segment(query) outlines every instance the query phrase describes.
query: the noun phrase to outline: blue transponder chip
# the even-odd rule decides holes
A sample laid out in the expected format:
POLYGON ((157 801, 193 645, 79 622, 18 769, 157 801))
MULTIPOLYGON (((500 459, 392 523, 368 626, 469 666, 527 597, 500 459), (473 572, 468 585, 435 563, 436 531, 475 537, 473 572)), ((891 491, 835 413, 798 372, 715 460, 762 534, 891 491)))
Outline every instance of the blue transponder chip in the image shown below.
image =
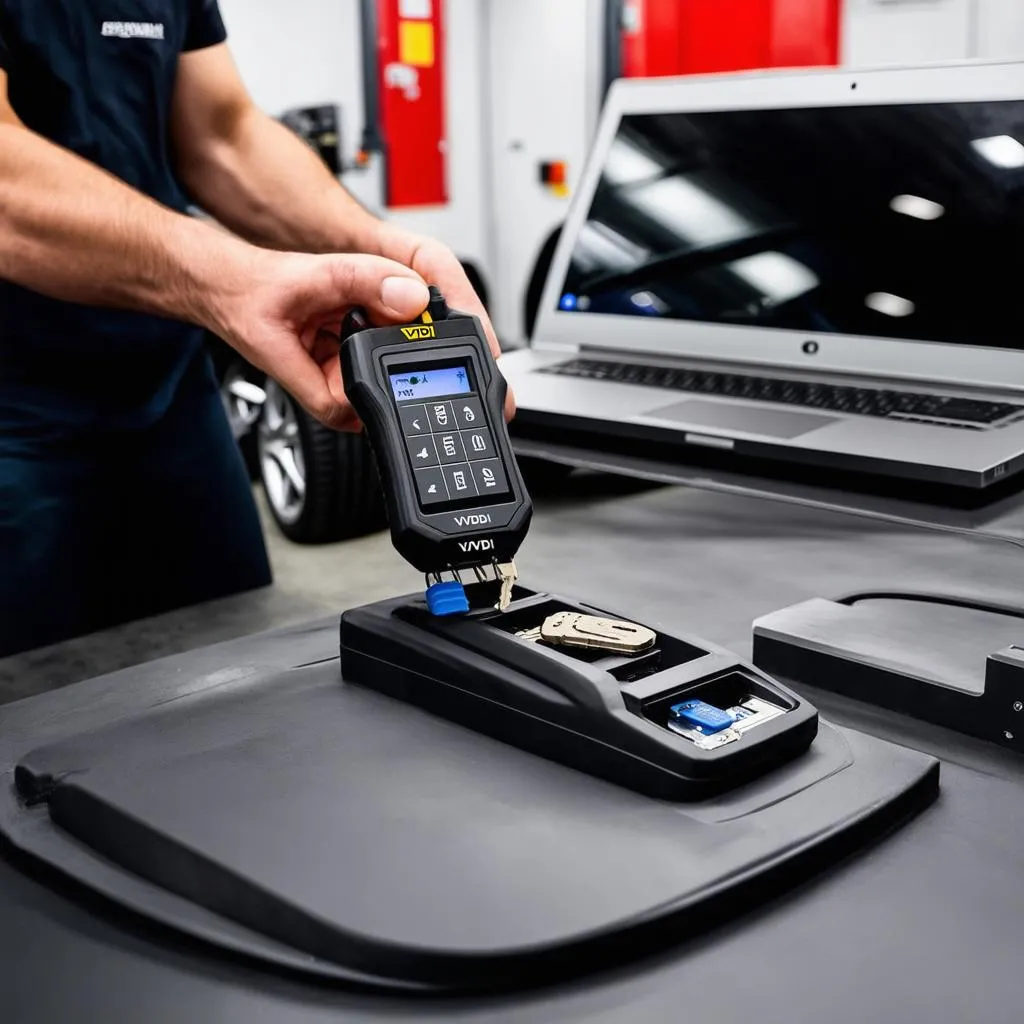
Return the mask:
POLYGON ((728 712, 700 700, 691 700, 671 706, 670 710, 673 718, 686 724, 704 734, 713 734, 721 731, 734 724, 734 718, 728 712))

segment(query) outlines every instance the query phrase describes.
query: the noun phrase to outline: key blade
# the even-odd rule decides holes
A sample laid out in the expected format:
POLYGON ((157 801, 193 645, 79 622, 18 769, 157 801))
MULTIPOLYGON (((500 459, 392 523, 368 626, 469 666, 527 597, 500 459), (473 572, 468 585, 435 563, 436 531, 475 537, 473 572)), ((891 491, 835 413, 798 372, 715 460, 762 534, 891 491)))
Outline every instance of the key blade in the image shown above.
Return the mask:
POLYGON ((514 584, 518 578, 518 572, 514 560, 506 563, 498 563, 495 568, 501 584, 499 599, 495 607, 499 612, 505 612, 510 606, 514 584))
POLYGON ((538 642, 542 639, 540 626, 518 631, 515 635, 522 640, 533 643, 538 642))

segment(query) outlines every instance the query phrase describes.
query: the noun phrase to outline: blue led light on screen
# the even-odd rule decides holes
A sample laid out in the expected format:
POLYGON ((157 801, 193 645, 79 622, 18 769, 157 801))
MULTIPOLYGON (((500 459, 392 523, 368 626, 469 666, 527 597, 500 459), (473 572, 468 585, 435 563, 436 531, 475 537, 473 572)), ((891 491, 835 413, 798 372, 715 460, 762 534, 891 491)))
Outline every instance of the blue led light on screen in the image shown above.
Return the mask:
POLYGON ((575 294, 567 293, 562 296, 559 305, 563 311, 571 311, 577 308, 577 300, 575 294))
POLYGON ((453 367, 433 368, 421 370, 412 370, 399 374, 390 374, 389 377, 394 396, 397 401, 421 400, 444 396, 469 393, 472 389, 466 365, 453 367))

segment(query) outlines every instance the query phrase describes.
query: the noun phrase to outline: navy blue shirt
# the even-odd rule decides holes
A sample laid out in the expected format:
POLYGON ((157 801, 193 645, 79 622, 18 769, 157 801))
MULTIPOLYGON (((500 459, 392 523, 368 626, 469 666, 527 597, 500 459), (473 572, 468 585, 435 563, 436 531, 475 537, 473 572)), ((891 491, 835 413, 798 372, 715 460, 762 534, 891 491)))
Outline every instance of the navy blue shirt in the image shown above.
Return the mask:
MULTIPOLYGON (((0 66, 8 75, 8 97, 15 112, 29 129, 72 151, 168 207, 184 213, 189 203, 173 169, 167 128, 179 54, 222 42, 227 37, 216 0, 0 0, 0 66)), ((203 332, 192 326, 152 316, 64 303, 0 279, 0 430, 33 432, 70 427, 141 427, 163 415, 183 372, 203 344, 203 332)))

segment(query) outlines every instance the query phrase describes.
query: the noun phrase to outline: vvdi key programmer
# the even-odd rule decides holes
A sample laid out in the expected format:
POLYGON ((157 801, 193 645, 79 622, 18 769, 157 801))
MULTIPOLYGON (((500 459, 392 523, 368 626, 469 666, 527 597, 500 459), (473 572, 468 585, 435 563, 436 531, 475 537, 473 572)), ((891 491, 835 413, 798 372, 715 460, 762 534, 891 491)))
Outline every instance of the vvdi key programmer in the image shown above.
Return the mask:
POLYGON ((727 788, 805 750, 818 731, 814 707, 753 667, 694 638, 683 639, 567 599, 511 587, 516 574, 513 558, 529 527, 532 509, 512 451, 504 418, 505 387, 478 319, 451 312, 434 289, 421 323, 373 329, 361 314, 350 314, 343 329, 342 366, 347 394, 364 422, 381 474, 394 545, 431 583, 424 602, 399 599, 347 611, 341 618, 341 648, 346 678, 424 707, 507 741, 662 798, 685 799, 727 788), (470 569, 469 582, 484 582, 487 566, 502 585, 497 607, 471 606, 459 573, 470 569))
POLYGON ((393 545, 414 567, 434 578, 447 571, 493 569, 495 577, 506 580, 515 571, 509 566, 528 530, 533 508, 511 449, 503 412, 507 386, 496 365, 480 322, 474 317, 449 310, 439 292, 431 288, 431 303, 418 324, 372 328, 358 312, 349 315, 344 326, 341 359, 346 393, 366 427, 381 476, 393 545))

